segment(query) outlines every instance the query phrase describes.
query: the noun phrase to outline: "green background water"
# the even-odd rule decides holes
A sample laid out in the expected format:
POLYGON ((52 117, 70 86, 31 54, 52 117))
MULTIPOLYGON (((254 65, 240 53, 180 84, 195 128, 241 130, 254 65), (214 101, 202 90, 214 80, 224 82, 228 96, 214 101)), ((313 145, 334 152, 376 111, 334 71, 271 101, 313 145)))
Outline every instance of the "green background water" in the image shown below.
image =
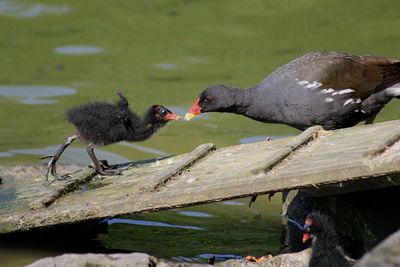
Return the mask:
MULTIPOLYGON (((59 0, 29 1, 1 0, 0 5, 0 86, 18 85, 39 86, 61 86, 77 89, 76 94, 46 98, 58 102, 54 104, 22 104, 20 98, 0 96, 0 166, 39 163, 38 155, 11 152, 28 149, 39 150, 59 145, 65 137, 73 133, 73 127, 65 122, 63 112, 71 106, 93 100, 114 101, 116 89, 121 89, 128 97, 132 106, 140 113, 151 104, 163 104, 183 113, 194 101, 201 90, 216 83, 223 83, 239 87, 249 87, 261 81, 267 74, 288 61, 309 51, 330 50, 362 54, 371 54, 400 58, 400 2, 395 0, 367 1, 363 0, 345 1, 312 0, 250 1, 245 0, 217 1, 172 0, 168 1, 92 1, 63 1, 59 0), (100 53, 77 55, 57 53, 55 49, 73 44, 101 48, 100 53)), ((259 136, 275 136, 295 134, 299 132, 286 126, 260 123, 233 114, 211 114, 195 121, 173 123, 149 140, 139 145, 172 154, 188 152, 200 143, 214 142, 218 147, 237 144, 244 138, 259 136)), ((272 248, 277 248, 279 229, 279 206, 273 206, 255 210, 217 204, 197 208, 222 214, 208 219, 208 229, 218 229, 219 225, 232 224, 246 244, 252 244, 255 229, 260 236, 275 235, 272 248), (254 230, 239 225, 236 210, 252 218, 254 211, 266 220, 251 220, 254 230), (268 222, 274 222, 273 227, 268 227, 268 222)), ((101 148, 131 160, 152 158, 158 155, 118 144, 101 148)), ((111 235, 101 237, 106 246, 138 250, 122 238, 126 227, 112 225, 111 229, 122 228, 111 235)), ((400 112, 399 100, 394 100, 378 116, 377 121, 398 119, 400 112)), ((235 244, 229 232, 224 236, 219 230, 214 239, 208 235, 205 252, 214 252, 214 243, 235 244)), ((177 250, 171 252, 171 246, 161 246, 158 241, 159 247, 148 252, 167 257, 178 256, 177 250)), ((173 221, 175 217, 167 212, 147 215, 141 219, 173 221)), ((185 241, 196 243, 202 238, 194 235, 185 241)), ((232 254, 252 253, 246 249, 232 250, 232 254)), ((199 250, 186 251, 183 256, 196 256, 199 250)), ((154 240, 158 235, 149 234, 146 240, 154 240)), ((160 236, 174 236, 170 231, 160 236)))

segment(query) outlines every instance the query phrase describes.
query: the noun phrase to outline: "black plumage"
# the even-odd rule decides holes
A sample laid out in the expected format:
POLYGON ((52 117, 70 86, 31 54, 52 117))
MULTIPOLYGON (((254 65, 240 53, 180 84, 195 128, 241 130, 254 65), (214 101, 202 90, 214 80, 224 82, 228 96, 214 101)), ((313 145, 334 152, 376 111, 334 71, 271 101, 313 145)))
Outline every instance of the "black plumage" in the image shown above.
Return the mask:
POLYGON ((303 240, 304 242, 308 242, 309 239, 312 243, 312 253, 309 265, 311 267, 348 267, 352 266, 345 256, 340 246, 339 247, 337 236, 334 228, 332 224, 327 217, 321 214, 317 213, 313 213, 308 215, 305 221, 303 240))
POLYGON ((238 89, 223 85, 217 85, 209 88, 200 93, 199 98, 185 116, 187 120, 201 113, 208 112, 226 112, 240 114, 261 122, 281 123, 303 130, 314 125, 321 125, 327 130, 349 127, 354 125, 361 121, 372 122, 377 113, 393 98, 400 98, 400 60, 373 56, 362 56, 333 52, 313 52, 300 57, 280 67, 255 86, 249 89, 238 89))
POLYGON ((56 170, 56 163, 62 153, 75 139, 79 139, 86 144, 87 151, 93 162, 96 170, 99 174, 106 175, 120 174, 123 169, 111 169, 104 164, 98 161, 93 151, 94 146, 102 146, 111 144, 122 141, 140 141, 148 139, 156 132, 170 121, 180 119, 180 117, 161 105, 154 105, 149 108, 143 116, 139 116, 129 108, 128 100, 118 91, 119 101, 115 104, 103 102, 93 102, 72 108, 66 112, 66 117, 68 121, 76 127, 76 134, 67 138, 59 149, 52 158, 48 164, 48 169, 46 175, 46 182, 48 182, 48 176, 50 172, 56 179, 62 179, 66 176, 58 176, 56 170))

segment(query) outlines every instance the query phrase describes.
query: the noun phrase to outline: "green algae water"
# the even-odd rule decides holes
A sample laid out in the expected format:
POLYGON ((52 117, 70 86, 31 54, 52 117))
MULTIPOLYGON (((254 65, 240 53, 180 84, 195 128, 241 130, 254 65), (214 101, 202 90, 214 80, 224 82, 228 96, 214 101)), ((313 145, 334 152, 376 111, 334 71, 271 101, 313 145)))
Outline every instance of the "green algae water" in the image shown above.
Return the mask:
MULTIPOLYGON (((363 54, 371 54, 400 58, 400 18, 398 14, 400 2, 395 0, 371 1, 356 0, 352 1, 304 0, 296 1, 248 0, 216 1, 172 0, 168 1, 78 1, 46 0, 42 1, 0 0, 0 166, 43 163, 37 157, 55 151, 65 137, 73 134, 75 129, 64 120, 64 111, 71 106, 94 100, 115 101, 118 88, 126 94, 132 107, 140 113, 153 103, 165 105, 181 115, 192 105, 200 91, 209 86, 220 83, 246 88, 257 83, 273 70, 292 59, 310 51, 329 50, 363 54)), ((280 217, 279 197, 275 197, 272 204, 260 199, 252 209, 247 208, 247 200, 240 200, 235 204, 220 203, 184 209, 126 217, 110 222, 107 233, 99 234, 95 239, 98 245, 107 250, 143 251, 156 256, 189 261, 204 260, 208 254, 232 255, 261 254, 278 249, 280 217)), ((259 123, 234 114, 206 114, 193 121, 171 123, 147 142, 115 144, 96 150, 99 157, 114 163, 129 160, 139 160, 188 152, 201 143, 212 142, 218 147, 261 140, 269 136, 284 136, 298 134, 297 130, 281 125, 259 123)), ((0 261, 8 266, 19 266, 44 256, 56 255, 70 250, 61 248, 54 250, 26 245, 10 248, 1 243, 0 261)), ((87 165, 90 161, 82 145, 77 142, 63 154, 61 162, 87 165)), ((376 121, 399 119, 400 101, 394 100, 381 112, 376 121)), ((88 252, 89 248, 81 247, 79 253, 88 252)))

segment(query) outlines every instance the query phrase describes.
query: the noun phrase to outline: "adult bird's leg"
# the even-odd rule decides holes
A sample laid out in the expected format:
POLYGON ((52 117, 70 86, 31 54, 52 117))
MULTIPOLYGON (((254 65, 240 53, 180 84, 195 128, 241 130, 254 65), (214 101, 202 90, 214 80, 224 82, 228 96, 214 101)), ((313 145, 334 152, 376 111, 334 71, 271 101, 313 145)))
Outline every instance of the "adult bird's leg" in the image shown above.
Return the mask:
MULTIPOLYGON (((78 138, 77 134, 66 138, 61 146, 52 157, 48 164, 48 167, 46 172, 46 176, 45 180, 46 184, 50 184, 48 178, 50 172, 55 179, 56 180, 62 180, 70 175, 66 174, 68 175, 59 176, 57 173, 56 168, 56 163, 65 149, 76 139, 78 138)), ((45 158, 48 156, 45 156, 41 158, 45 158)))
POLYGON ((94 145, 93 143, 89 143, 86 148, 89 155, 93 162, 96 172, 101 175, 117 175, 121 174, 121 170, 119 169, 105 169, 103 165, 97 158, 94 153, 94 145))

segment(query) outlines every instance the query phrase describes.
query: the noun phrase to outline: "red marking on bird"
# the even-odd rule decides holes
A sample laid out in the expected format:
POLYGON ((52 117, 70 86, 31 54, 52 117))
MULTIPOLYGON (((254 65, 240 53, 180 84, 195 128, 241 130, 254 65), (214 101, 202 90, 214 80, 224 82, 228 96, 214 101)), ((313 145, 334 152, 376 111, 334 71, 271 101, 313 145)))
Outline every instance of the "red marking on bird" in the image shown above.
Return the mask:
POLYGON ((200 114, 201 112, 201 107, 199 105, 200 98, 198 98, 191 108, 189 110, 185 116, 185 120, 189 120, 194 117, 200 114))
POLYGON ((304 232, 303 235, 303 240, 302 238, 303 243, 305 243, 311 238, 311 234, 308 232, 304 232))

